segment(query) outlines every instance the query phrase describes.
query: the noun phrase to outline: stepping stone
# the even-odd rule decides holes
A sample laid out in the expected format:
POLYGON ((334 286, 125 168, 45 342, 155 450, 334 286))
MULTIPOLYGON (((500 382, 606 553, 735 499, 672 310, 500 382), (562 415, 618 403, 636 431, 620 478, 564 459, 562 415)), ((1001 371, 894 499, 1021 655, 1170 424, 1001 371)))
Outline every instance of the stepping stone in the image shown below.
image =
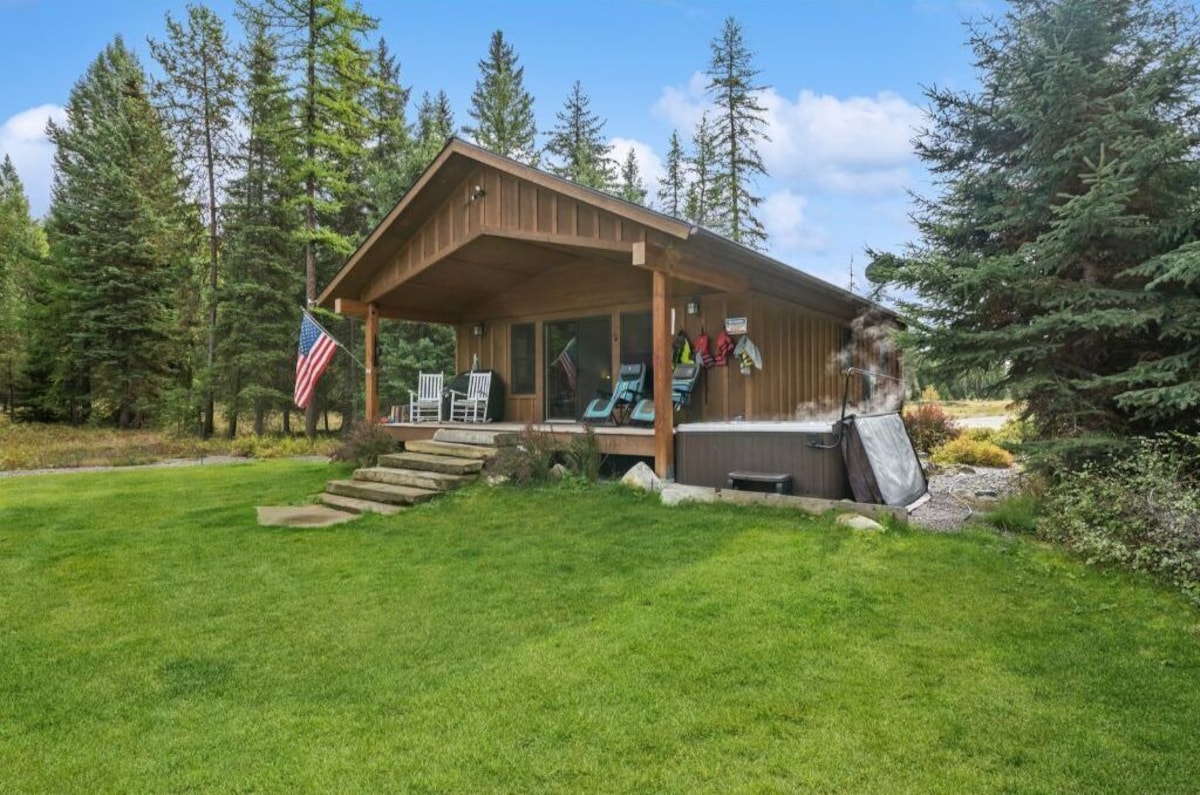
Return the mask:
POLYGON ((468 476, 390 467, 375 467, 355 470, 353 477, 354 481, 364 481, 425 489, 433 491, 447 491, 474 481, 478 477, 474 475, 468 476))
POLYGON ((405 442, 405 448, 407 452, 412 452, 482 460, 486 460, 495 456, 498 452, 496 448, 476 445, 422 440, 405 442))
POLYGON ((432 440, 440 442, 488 446, 500 446, 515 443, 517 434, 509 431, 486 430, 462 428, 444 428, 436 430, 432 440))
POLYGON ((407 452, 403 453, 380 455, 377 464, 381 467, 438 472, 455 475, 471 475, 478 474, 484 465, 482 460, 421 453, 407 452))
POLYGON ((347 512, 320 505, 301 506, 256 507, 258 524, 265 526, 310 527, 323 527, 346 522, 358 518, 357 514, 347 512))
POLYGON ((363 481, 329 481, 326 487, 326 492, 336 495, 369 501, 398 505, 411 505, 427 501, 439 493, 431 490, 363 481))
POLYGON ((327 493, 322 493, 318 498, 322 503, 338 510, 354 514, 375 513, 386 515, 394 515, 399 513, 403 510, 402 506, 369 501, 327 493))

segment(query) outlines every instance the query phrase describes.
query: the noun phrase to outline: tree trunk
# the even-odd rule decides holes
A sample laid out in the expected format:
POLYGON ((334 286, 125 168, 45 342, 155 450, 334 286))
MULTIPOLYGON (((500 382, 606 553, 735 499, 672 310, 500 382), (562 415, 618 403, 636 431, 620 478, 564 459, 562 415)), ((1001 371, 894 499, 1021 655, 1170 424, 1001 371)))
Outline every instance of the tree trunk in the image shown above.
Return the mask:
POLYGON ((261 397, 255 400, 254 417, 254 432, 256 436, 260 437, 264 435, 265 429, 265 423, 266 409, 264 400, 261 397))

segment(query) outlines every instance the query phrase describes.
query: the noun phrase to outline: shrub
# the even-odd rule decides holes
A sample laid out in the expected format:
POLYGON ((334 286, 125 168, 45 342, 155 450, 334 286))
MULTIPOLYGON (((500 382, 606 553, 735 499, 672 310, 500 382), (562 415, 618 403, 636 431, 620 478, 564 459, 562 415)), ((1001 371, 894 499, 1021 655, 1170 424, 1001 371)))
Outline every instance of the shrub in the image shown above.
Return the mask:
POLYGON ((941 396, 936 386, 929 384, 923 388, 920 394, 920 400, 928 403, 941 401, 941 396))
POLYGON ((361 423, 356 425, 345 435, 341 444, 332 454, 333 460, 353 463, 356 467, 368 467, 375 466, 380 455, 396 452, 399 448, 398 442, 380 426, 369 423, 361 423))
POLYGON ((543 482, 549 479, 549 471, 559 450, 551 435, 537 431, 531 427, 526 427, 519 435, 514 444, 501 447, 498 453, 488 464, 489 473, 507 478, 511 482, 517 485, 524 485, 543 482))
POLYGON ((1109 456, 1107 460, 1085 463, 1078 471, 1061 475, 1049 489, 1039 530, 1043 538, 1063 544, 1081 554, 1087 562, 1115 564, 1137 571, 1145 571, 1166 580, 1200 604, 1200 473, 1196 467, 1200 456, 1200 436, 1177 435, 1136 441, 1132 453, 1109 456))
POLYGON ((958 436, 960 432, 953 419, 938 406, 925 404, 904 413, 903 418, 906 429, 916 448, 920 453, 929 454, 933 449, 958 436))
POLYGON ((989 441, 973 439, 968 435, 961 435, 937 447, 931 454, 930 459, 937 465, 962 464, 971 466, 994 467, 1001 468, 1010 466, 1013 462, 1013 456, 1008 451, 989 441))
POLYGON ((586 481, 593 482, 599 479, 603 459, 596 434, 592 428, 588 427, 583 434, 577 434, 570 441, 565 452, 566 465, 574 473, 586 481))

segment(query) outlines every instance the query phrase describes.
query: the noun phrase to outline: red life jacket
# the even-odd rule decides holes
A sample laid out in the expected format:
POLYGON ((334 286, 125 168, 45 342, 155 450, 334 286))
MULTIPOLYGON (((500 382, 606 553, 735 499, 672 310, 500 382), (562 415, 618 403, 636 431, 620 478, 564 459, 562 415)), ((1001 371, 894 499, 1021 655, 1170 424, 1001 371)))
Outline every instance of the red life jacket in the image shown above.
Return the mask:
POLYGON ((726 331, 722 330, 718 335, 716 339, 716 349, 714 353, 714 364, 717 366, 725 366, 734 349, 734 344, 726 331))
POLYGON ((711 348, 711 341, 706 333, 702 332, 695 340, 695 351, 698 362, 705 368, 714 366, 714 357, 711 348))

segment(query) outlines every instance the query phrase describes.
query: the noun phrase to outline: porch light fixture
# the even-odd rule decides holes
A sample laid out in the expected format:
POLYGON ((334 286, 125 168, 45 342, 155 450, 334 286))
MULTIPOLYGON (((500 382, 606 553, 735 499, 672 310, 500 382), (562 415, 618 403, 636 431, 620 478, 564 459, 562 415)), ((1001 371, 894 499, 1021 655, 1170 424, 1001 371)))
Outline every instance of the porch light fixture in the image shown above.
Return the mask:
POLYGON ((693 298, 687 302, 685 309, 687 315, 692 316, 698 315, 700 310, 699 302, 698 298, 693 298))
POLYGON ((482 322, 476 324, 472 326, 472 335, 476 337, 480 337, 484 335, 485 327, 482 322))

